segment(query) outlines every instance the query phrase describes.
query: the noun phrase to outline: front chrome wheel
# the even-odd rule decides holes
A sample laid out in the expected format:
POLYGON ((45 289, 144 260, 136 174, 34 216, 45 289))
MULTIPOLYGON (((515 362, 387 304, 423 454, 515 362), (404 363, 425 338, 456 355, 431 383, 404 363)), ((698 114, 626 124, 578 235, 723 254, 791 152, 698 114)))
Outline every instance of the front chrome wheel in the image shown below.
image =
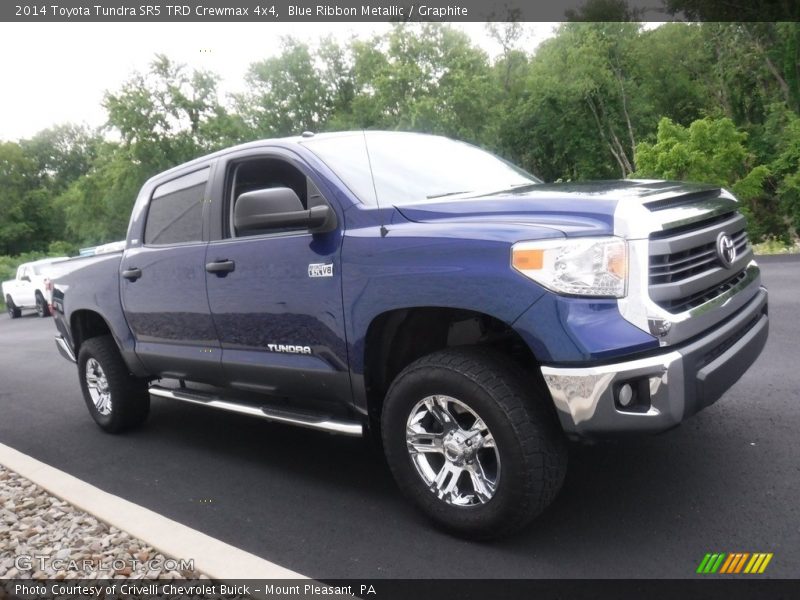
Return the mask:
POLYGON ((89 358, 86 363, 85 374, 87 388, 92 401, 96 409, 99 414, 105 416, 110 414, 112 410, 112 403, 111 394, 107 378, 99 362, 93 358, 89 358))
POLYGON ((470 506, 488 503, 495 494, 501 472, 501 463, 494 437, 482 418, 462 401, 446 395, 432 395, 421 400, 412 409, 406 425, 406 440, 408 452, 417 472, 431 492, 448 504, 456 506, 470 506))

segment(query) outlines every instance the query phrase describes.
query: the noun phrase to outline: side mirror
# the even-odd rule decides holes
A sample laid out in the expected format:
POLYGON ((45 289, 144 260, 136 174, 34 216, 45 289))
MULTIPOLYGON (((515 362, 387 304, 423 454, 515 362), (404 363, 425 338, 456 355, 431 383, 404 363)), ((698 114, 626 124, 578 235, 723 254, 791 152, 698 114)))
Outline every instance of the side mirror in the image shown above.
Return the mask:
POLYGON ((236 233, 267 229, 306 228, 313 233, 320 233, 333 230, 336 225, 335 213, 327 204, 316 206, 306 210, 294 190, 284 187, 280 187, 252 191, 241 194, 237 199, 234 208, 234 225, 236 233))
POLYGON ((29 276, 25 275, 20 278, 21 281, 30 282, 31 280, 29 276))

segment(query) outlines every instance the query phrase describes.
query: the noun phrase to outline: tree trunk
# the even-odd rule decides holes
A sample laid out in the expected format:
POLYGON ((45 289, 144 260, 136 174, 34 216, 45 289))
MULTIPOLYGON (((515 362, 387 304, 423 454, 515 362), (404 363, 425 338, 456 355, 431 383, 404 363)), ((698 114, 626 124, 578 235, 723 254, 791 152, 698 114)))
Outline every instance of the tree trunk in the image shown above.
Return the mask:
POLYGON ((587 97, 586 101, 593 115, 598 128, 598 131, 603 141, 615 159, 621 170, 623 180, 626 176, 626 170, 625 163, 616 148, 609 140, 602 125, 598 111, 591 97, 587 97))
POLYGON ((614 70, 615 75, 618 81, 620 89, 622 101, 623 113, 625 118, 629 136, 631 156, 635 156, 636 143, 628 108, 627 95, 625 89, 622 75, 618 65, 614 70))
POLYGON ((775 65, 756 36, 752 34, 748 26, 744 26, 744 32, 751 41, 754 47, 762 56, 769 71, 775 79, 788 106, 792 106, 791 99, 791 92, 788 84, 780 71, 775 65))
POLYGON ((626 150, 623 147, 615 131, 610 119, 607 118, 608 112, 603 101, 602 96, 598 96, 601 110, 603 115, 606 115, 606 123, 609 133, 611 141, 617 150, 619 156, 622 163, 623 171, 623 179, 634 171, 631 161, 628 158, 626 150))

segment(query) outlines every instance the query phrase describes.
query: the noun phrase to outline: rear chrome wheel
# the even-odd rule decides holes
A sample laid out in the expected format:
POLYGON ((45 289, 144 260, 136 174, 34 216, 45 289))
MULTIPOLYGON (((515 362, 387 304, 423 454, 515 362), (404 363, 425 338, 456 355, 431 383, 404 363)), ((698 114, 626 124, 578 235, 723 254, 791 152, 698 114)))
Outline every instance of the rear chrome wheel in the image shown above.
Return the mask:
POLYGON ((95 358, 91 358, 86 361, 85 373, 87 389, 95 408, 99 414, 105 416, 111 414, 112 408, 112 400, 111 393, 107 379, 103 370, 99 362, 95 358))
POLYGON ((78 354, 78 372, 85 402, 93 419, 104 430, 111 433, 117 433, 140 425, 146 420, 149 410, 150 400, 146 380, 135 377, 128 369, 112 336, 105 335, 88 339, 81 344, 78 354))
POLYGON ((501 473, 501 461, 493 435, 481 417, 461 400, 444 395, 431 395, 416 404, 409 416, 406 429, 406 439, 409 454, 417 472, 431 492, 448 504, 456 506, 471 506, 488 502, 494 496, 501 473))

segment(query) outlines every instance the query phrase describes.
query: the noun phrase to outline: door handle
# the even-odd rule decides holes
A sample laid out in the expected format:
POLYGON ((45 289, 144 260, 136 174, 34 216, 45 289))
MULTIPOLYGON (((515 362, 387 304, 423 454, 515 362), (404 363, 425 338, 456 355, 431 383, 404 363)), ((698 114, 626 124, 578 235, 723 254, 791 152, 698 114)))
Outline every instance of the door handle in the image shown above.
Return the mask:
POLYGON ((135 281, 142 276, 142 269, 134 267, 122 271, 122 277, 131 281, 135 281))
POLYGON ((222 260, 206 263, 205 268, 208 273, 213 273, 220 277, 226 276, 228 272, 233 272, 235 269, 235 262, 231 260, 222 260))

